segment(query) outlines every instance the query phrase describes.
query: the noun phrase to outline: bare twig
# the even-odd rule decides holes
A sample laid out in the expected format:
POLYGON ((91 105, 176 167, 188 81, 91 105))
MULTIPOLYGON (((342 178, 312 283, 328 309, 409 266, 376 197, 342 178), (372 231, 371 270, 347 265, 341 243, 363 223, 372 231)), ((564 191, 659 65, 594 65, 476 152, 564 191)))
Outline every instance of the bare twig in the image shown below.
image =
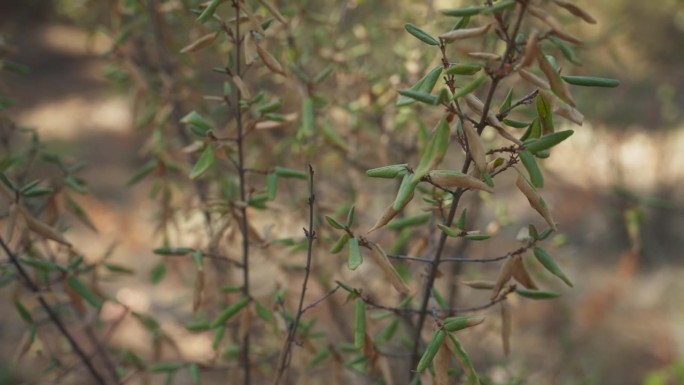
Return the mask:
POLYGON ((104 378, 97 370, 94 366, 89 357, 71 335, 66 328, 55 311, 50 306, 45 299, 38 286, 33 281, 28 273, 21 264, 16 256, 9 248, 2 237, 0 235, 0 245, 8 257, 11 262, 15 267, 28 288, 35 293, 39 302, 49 317, 69 343, 74 351, 79 357, 98 384, 103 385, 107 384, 104 378))
MULTIPOLYGON (((314 182, 314 171, 311 165, 309 165, 309 191, 310 193, 308 201, 309 211, 309 220, 308 229, 304 227, 304 232, 308 242, 307 253, 307 258, 305 268, 305 274, 302 286, 298 307, 294 321, 290 324, 287 338, 283 350, 280 355, 278 367, 276 371, 276 376, 273 382, 274 385, 278 385, 282 379, 290 360, 292 344, 294 341, 297 328, 303 314, 311 305, 304 309, 304 300, 307 289, 311 269, 313 252, 313 245, 316 238, 316 233, 313 228, 314 224, 314 205, 315 201, 314 182)), ((326 298, 334 292, 333 290, 317 303, 326 298)))

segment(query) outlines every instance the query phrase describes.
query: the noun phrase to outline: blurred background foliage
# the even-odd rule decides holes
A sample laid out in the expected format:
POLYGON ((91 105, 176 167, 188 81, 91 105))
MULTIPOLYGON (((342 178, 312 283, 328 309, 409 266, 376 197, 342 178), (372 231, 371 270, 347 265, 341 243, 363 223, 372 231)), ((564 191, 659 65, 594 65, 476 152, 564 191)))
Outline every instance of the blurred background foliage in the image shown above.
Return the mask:
MULTIPOLYGON (((681 383, 684 352, 684 313, 679 305, 684 289, 677 273, 681 273, 684 178, 681 170, 684 120, 684 10, 680 0, 652 2, 610 0, 582 3, 600 22, 598 26, 575 25, 574 32, 588 41, 578 52, 586 64, 568 69, 574 75, 602 75, 621 79, 622 85, 608 94, 587 89, 574 90, 578 106, 590 123, 560 158, 560 165, 549 164, 555 175, 555 205, 562 201, 558 216, 571 245, 566 251, 577 279, 577 289, 558 304, 523 307, 515 321, 516 360, 508 364, 481 352, 474 357, 475 363, 489 358, 490 369, 484 374, 492 384, 534 383, 575 384, 608 384, 639 383, 654 385, 681 383), (637 257, 626 252, 636 242, 641 248, 637 257)), ((122 187, 144 157, 138 152, 148 138, 154 115, 170 101, 175 121, 192 109, 202 109, 219 118, 224 111, 203 100, 202 93, 216 92, 223 79, 210 70, 228 60, 220 48, 195 55, 177 55, 182 47, 207 32, 182 11, 200 1, 3 0, 0 4, 0 34, 15 50, 9 58, 30 66, 33 72, 25 78, 2 75, 2 85, 16 96, 17 103, 10 111, 22 123, 35 125, 54 147, 91 162, 91 193, 106 204, 90 203, 104 214, 95 216, 95 222, 116 219, 112 234, 127 226, 136 229, 142 224, 118 221, 108 210, 127 212, 140 208, 133 203, 145 192, 133 196, 122 187), (132 31, 131 55, 122 58, 107 52, 113 40, 132 31), (62 100, 72 101, 57 108, 77 116, 63 121, 48 108, 48 115, 37 113, 44 105, 62 100), (144 9, 156 4, 170 9, 161 16, 167 32, 160 31, 144 9), (79 109, 74 97, 108 102, 118 108, 79 109), (141 73, 139 80, 132 77, 131 65, 141 73), (89 117, 92 111, 110 122, 89 117), (167 44, 157 45, 160 32, 167 44)), ((436 9, 463 5, 459 1, 359 0, 277 1, 292 24, 292 36, 283 30, 268 47, 276 56, 286 58, 296 76, 277 79, 255 70, 248 81, 283 98, 283 112, 300 112, 303 95, 311 93, 316 105, 317 123, 341 135, 321 135, 308 142, 275 132, 259 136, 257 144, 271 146, 274 156, 287 164, 313 163, 321 176, 323 196, 336 205, 356 194, 362 206, 372 206, 373 196, 384 193, 360 180, 358 171, 381 164, 396 163, 418 150, 414 138, 429 113, 418 109, 395 110, 396 89, 412 84, 438 59, 422 50, 419 43, 403 31, 406 21, 422 25, 433 19, 446 29, 450 21, 437 15, 436 9), (328 67, 334 69, 328 79, 312 87, 309 82, 328 67)), ((148 253, 153 242, 138 234, 123 250, 135 254, 148 253)), ((254 167, 271 167, 272 158, 253 156, 254 167)))

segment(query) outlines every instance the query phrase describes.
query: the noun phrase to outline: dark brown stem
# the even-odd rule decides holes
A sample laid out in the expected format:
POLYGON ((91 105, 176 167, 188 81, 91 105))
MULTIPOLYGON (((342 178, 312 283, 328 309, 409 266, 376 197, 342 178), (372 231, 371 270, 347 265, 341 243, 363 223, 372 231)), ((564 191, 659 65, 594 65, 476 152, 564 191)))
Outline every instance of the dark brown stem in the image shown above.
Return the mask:
POLYGON ((28 288, 35 294, 41 306, 48 315, 50 319, 56 326, 72 347, 74 351, 79 357, 99 385, 106 385, 107 383, 101 374, 96 369, 88 356, 68 331, 62 322, 59 317, 46 301, 37 285, 33 282, 28 273, 19 262, 17 258, 0 235, 0 245, 8 257, 11 262, 15 267, 28 288))
MULTIPOLYGON (((412 339, 413 344, 411 364, 410 368, 414 368, 418 365, 421 338, 421 334, 428 312, 427 310, 438 269, 446 243, 447 235, 442 232, 433 258, 428 270, 428 276, 424 286, 421 300, 421 304, 418 310, 418 322, 412 339)), ((492 81, 490 85, 484 105, 480 121, 477 125, 478 134, 481 134, 487 123, 487 118, 495 92, 501 79, 503 78, 502 71, 507 63, 511 61, 510 56, 514 53, 515 45, 515 37, 519 30, 527 6, 526 2, 521 2, 521 7, 513 31, 509 36, 505 52, 498 70, 492 74, 492 81)), ((457 189, 453 194, 453 201, 448 214, 443 223, 445 226, 450 226, 454 219, 458 205, 465 189, 457 189)), ((468 151, 461 172, 467 173, 473 158, 468 151)), ((412 378, 416 374, 412 372, 412 378)), ((463 119, 462 115, 458 116, 463 119)))
MULTIPOLYGON (((276 376, 273 382, 274 385, 280 384, 289 362, 291 354, 292 345, 294 342, 297 329, 302 316, 305 310, 304 305, 304 300, 307 289, 309 277, 311 270, 313 251, 314 240, 316 239, 316 234, 313 228, 314 224, 314 205, 315 201, 314 182, 314 171, 311 165, 309 165, 309 191, 310 193, 308 201, 309 211, 309 220, 308 229, 304 227, 304 232, 308 242, 307 253, 307 258, 305 268, 305 275, 303 281, 298 307, 294 321, 290 324, 287 338, 283 350, 280 355, 278 367, 276 372, 276 376)), ((330 296, 334 291, 329 293, 330 296)))
MULTIPOLYGON (((242 96, 240 89, 236 86, 236 92, 237 136, 236 141, 238 152, 238 168, 240 191, 240 198, 242 202, 246 202, 246 182, 245 177, 246 171, 244 155, 244 130, 242 112, 242 108, 239 102, 242 96)), ((243 279, 242 294, 246 297, 250 297, 249 264, 249 239, 247 209, 246 205, 239 208, 241 213, 240 224, 242 235, 242 255, 243 259, 242 264, 243 279)), ((250 347, 250 334, 248 329, 243 338, 241 350, 241 358, 244 371, 244 385, 251 385, 251 365, 249 353, 250 347)), ((236 72, 237 76, 241 76, 241 47, 240 22, 235 22, 235 58, 236 72)), ((236 20, 240 20, 240 0, 233 0, 232 4, 235 9, 236 20)))

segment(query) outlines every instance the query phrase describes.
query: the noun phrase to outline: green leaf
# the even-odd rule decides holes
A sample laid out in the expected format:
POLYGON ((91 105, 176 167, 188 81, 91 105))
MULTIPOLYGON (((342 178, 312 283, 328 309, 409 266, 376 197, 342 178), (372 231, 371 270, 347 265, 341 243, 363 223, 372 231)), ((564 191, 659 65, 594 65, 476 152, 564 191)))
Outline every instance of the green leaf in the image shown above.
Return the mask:
POLYGON ((502 122, 508 126, 516 128, 525 128, 529 126, 531 122, 523 122, 510 119, 503 119, 503 121, 502 122))
POLYGON ((20 261, 26 264, 35 268, 46 272, 55 271, 59 271, 66 272, 67 270, 62 266, 52 261, 45 260, 37 258, 28 257, 20 258, 20 261))
POLYGON ((336 242, 331 248, 330 251, 332 254, 336 254, 340 252, 347 243, 350 238, 349 234, 345 232, 336 242))
POLYGON ((302 103, 302 125, 297 137, 301 138, 307 138, 313 136, 315 129, 315 113, 314 102, 311 97, 305 97, 302 103))
POLYGON ((326 215, 325 218, 329 225, 336 229, 344 230, 345 228, 345 226, 343 225, 334 218, 330 216, 326 215))
POLYGON ((321 363, 330 356, 330 351, 328 347, 327 346, 322 349, 319 350, 310 360, 307 365, 307 368, 313 368, 321 363))
POLYGON ((87 194, 88 192, 87 188, 85 186, 85 182, 82 180, 77 179, 70 175, 69 175, 64 178, 64 180, 65 184, 72 189, 77 192, 81 194, 87 194))
POLYGON ((186 330, 196 332, 209 330, 211 322, 206 320, 201 320, 203 321, 196 321, 186 325, 185 328, 186 330))
POLYGON ((545 93, 540 92, 537 97, 537 110, 543 134, 553 133, 555 131, 552 112, 551 104, 548 99, 544 94, 545 93))
POLYGON ((393 204, 392 208, 397 211, 401 210, 412 198, 415 188, 420 181, 419 180, 414 182, 411 174, 406 174, 403 178, 393 204))
POLYGON ((11 72, 16 74, 25 75, 31 73, 30 67, 27 66, 20 63, 15 62, 7 60, 0 60, 0 69, 4 71, 11 72))
POLYGON ((319 84, 325 80, 333 71, 335 68, 335 66, 331 64, 327 66, 320 72, 314 77, 313 81, 315 84, 319 84))
POLYGON ((394 319, 392 322, 379 333, 375 340, 376 344, 379 343, 389 341, 394 335, 398 329, 399 325, 399 319, 394 319))
POLYGON ((486 240, 492 237, 490 236, 492 235, 482 234, 467 234, 463 237, 469 240, 477 241, 486 240))
POLYGON ((446 16, 456 17, 471 16, 479 14, 486 10, 487 7, 466 7, 462 8, 453 8, 440 10, 441 13, 446 16))
POLYGON ((422 356, 417 366, 416 371, 421 373, 430 366, 435 356, 443 343, 445 338, 447 334, 443 329, 439 329, 434 333, 432 338, 422 356))
POLYGON ((267 322, 271 322, 274 318, 272 313, 260 302, 255 300, 255 305, 257 313, 258 316, 262 319, 267 322))
POLYGON ((507 111, 511 108, 512 102, 513 92, 513 88, 510 88, 502 104, 499 108, 499 112, 507 111))
POLYGON ((370 169, 366 171, 366 175, 370 177, 379 178, 388 178, 390 179, 400 175, 403 176, 407 171, 408 163, 399 164, 391 165, 370 169))
POLYGON ((409 33, 426 44, 435 46, 439 45, 439 41, 430 35, 428 34, 418 27, 410 23, 405 23, 404 27, 409 33))
POLYGON ((20 194, 25 197, 37 197, 49 194, 51 194, 55 190, 51 187, 34 187, 21 191, 20 190, 20 194))
POLYGON ((366 320, 365 303, 362 298, 358 298, 355 302, 355 311, 354 334, 354 346, 358 349, 363 349, 365 344, 366 326, 366 320))
POLYGON ((212 0, 207 6, 197 19, 197 21, 203 24, 211 18, 212 18, 215 12, 219 5, 225 1, 226 0, 212 0))
POLYGON ((191 112, 182 118, 181 118, 180 122, 184 124, 189 125, 198 136, 205 137, 209 132, 213 130, 213 126, 196 111, 191 111, 191 112))
POLYGON ((110 262, 103 262, 102 264, 108 271, 112 273, 125 274, 134 274, 134 270, 130 268, 121 265, 109 263, 110 262))
POLYGON ((354 270, 360 266, 363 262, 363 258, 361 253, 358 239, 354 237, 349 239, 347 243, 349 251, 348 266, 349 270, 354 270))
POLYGON ((249 297, 243 297, 239 299, 239 300, 225 308, 211 323, 210 326, 213 329, 222 326, 232 317, 242 310, 249 302, 249 297))
POLYGON ((462 230, 465 230, 467 215, 467 209, 464 208, 454 225, 458 228, 462 230))
POLYGON ((453 332, 457 331, 477 325, 481 323, 485 320, 485 316, 455 316, 444 319, 443 323, 444 325, 444 329, 449 332, 453 332))
POLYGON ((539 117, 536 117, 529 125, 526 131, 520 139, 523 141, 525 141, 529 139, 535 139, 540 137, 542 129, 541 130, 541 125, 539 117))
POLYGON ((450 333, 449 338, 452 343, 454 347, 454 352, 457 359, 463 368, 466 373, 469 385, 480 385, 480 380, 478 375, 475 369, 469 356, 458 339, 450 333))
POLYGON ((437 105, 438 101, 438 97, 425 92, 419 91, 415 91, 411 89, 401 89, 397 91, 400 95, 425 103, 429 105, 437 105))
POLYGON ((453 237, 460 237, 461 235, 461 231, 458 231, 450 227, 443 224, 438 224, 438 228, 444 233, 448 236, 453 237))
POLYGON ((484 67, 484 63, 474 62, 466 62, 462 63, 456 63, 447 68, 445 72, 449 75, 472 75, 480 71, 484 67))
POLYGON ((212 348, 214 351, 218 350, 218 349, 225 334, 226 329, 225 325, 219 325, 213 329, 212 348))
POLYGON ((268 200, 273 200, 276 198, 277 190, 277 174, 273 173, 269 173, 266 178, 267 180, 267 192, 268 200))
POLYGON ((523 297, 531 299, 539 300, 550 299, 556 298, 560 296, 560 294, 555 292, 533 290, 521 288, 517 288, 516 293, 523 297))
POLYGON ((353 205, 352 205, 348 212, 347 216, 346 223, 345 227, 348 228, 352 226, 354 219, 355 210, 355 206, 353 205))
POLYGON ((308 174, 303 171, 284 167, 276 166, 273 170, 276 175, 280 177, 289 178, 295 178, 304 180, 308 180, 308 174))
POLYGON ((528 172, 532 185, 538 188, 543 188, 544 184, 543 176, 532 153, 526 150, 519 150, 518 154, 524 166, 528 172))
POLYGON ((428 222, 431 216, 431 213, 424 213, 413 216, 406 217, 399 219, 395 220, 386 225, 387 228, 393 230, 401 230, 405 228, 410 227, 417 226, 428 222))
POLYGON ((167 363, 162 363, 156 364, 149 366, 148 371, 153 373, 168 372, 174 372, 180 369, 184 366, 184 362, 165 362, 167 363))
POLYGON ((194 385, 201 385, 201 381, 199 367, 196 363, 191 363, 188 367, 188 373, 191 380, 194 385))
POLYGON ((456 91, 453 96, 453 100, 456 100, 473 92, 488 78, 487 74, 483 72, 474 79, 472 81, 456 91))
POLYGON ((72 289, 87 302, 92 306, 100 310, 103 304, 103 300, 99 297, 86 285, 76 276, 71 276, 67 278, 67 282, 72 289))
POLYGON ((193 248, 183 247, 159 247, 161 248, 154 249, 153 252, 158 255, 183 256, 195 250, 193 248))
POLYGON ((570 287, 574 287, 572 283, 569 279, 563 272, 553 259, 545 250, 540 247, 535 247, 533 251, 535 256, 540 263, 551 273, 559 278, 570 287))
POLYGON ((155 267, 151 270, 150 275, 150 279, 151 283, 155 285, 162 281, 164 278, 166 274, 166 265, 162 262, 155 265, 155 267))
POLYGON ((202 175, 214 164, 215 160, 215 145, 209 143, 205 148, 201 154, 197 162, 194 166, 189 175, 190 179, 195 179, 202 175))
POLYGON ((576 65, 582 65, 581 61, 569 44, 568 44, 563 40, 551 35, 546 38, 559 49, 564 56, 564 57, 572 63, 576 65))
POLYGON ((90 218, 86 211, 73 199, 68 195, 65 194, 66 201, 69 211, 73 213, 79 220, 82 223, 92 230, 97 233, 97 229, 90 218))
POLYGON ((500 12, 514 7, 516 3, 516 0, 500 0, 492 6, 491 7, 487 7, 483 10, 482 14, 495 13, 500 12))
POLYGON ((156 158, 148 161, 131 176, 126 183, 126 186, 132 186, 136 184, 149 174, 156 168, 159 163, 156 158))
POLYGON ((17 300, 15 300, 14 303, 16 308, 19 313, 19 314, 24 321, 29 324, 33 324, 34 322, 29 311, 25 308, 23 304, 17 300))
POLYGON ((555 146, 570 137, 574 132, 573 130, 566 130, 552 133, 544 136, 536 140, 525 142, 525 149, 534 154, 534 153, 551 148, 555 146))
MULTIPOLYGON (((432 69, 422 78, 412 86, 409 89, 413 91, 420 92, 426 94, 430 94, 441 75, 443 68, 440 64, 432 69)), ((415 102, 415 99, 406 96, 400 95, 396 103, 397 107, 407 106, 415 102)))
MULTIPOLYGON (((419 164, 412 177, 412 182, 416 183, 426 175, 434 167, 441 161, 445 154, 449 143, 450 128, 448 123, 445 118, 442 118, 437 125, 435 130, 429 142, 423 151, 419 164)), ((395 202, 395 209, 397 209, 395 202)))
POLYGON ((604 87, 611 88, 616 87, 620 85, 620 81, 616 79, 604 78, 600 77, 580 76, 561 76, 563 80, 569 84, 588 87, 604 87))

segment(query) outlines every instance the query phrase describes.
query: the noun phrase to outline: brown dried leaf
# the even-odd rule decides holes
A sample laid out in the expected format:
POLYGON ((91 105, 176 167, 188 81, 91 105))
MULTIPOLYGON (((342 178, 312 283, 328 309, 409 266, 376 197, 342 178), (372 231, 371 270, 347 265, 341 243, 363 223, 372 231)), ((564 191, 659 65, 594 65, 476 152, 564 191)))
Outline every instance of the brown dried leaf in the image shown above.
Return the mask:
POLYGON ((274 7, 271 3, 265 0, 258 0, 263 6, 267 8, 270 13, 278 20, 283 24, 287 24, 286 20, 283 16, 278 10, 278 9, 274 7))
POLYGON ((383 214, 373 226, 368 230, 368 234, 384 226, 400 212, 412 199, 414 195, 413 191, 410 196, 398 210, 394 210, 393 203, 389 205, 383 214))
POLYGON ((501 56, 500 55, 486 52, 468 52, 467 55, 473 58, 481 60, 496 61, 500 60, 501 56))
POLYGON ((584 119, 584 115, 574 107, 570 106, 565 103, 561 101, 557 101, 554 105, 553 112, 558 115, 576 124, 582 126, 584 119))
POLYGON ((545 75, 549 82, 551 88, 553 92, 570 105, 574 107, 575 103, 571 95, 566 83, 562 80, 559 74, 552 66, 541 51, 540 51, 537 56, 539 66, 542 71, 545 75))
POLYGON ((180 53, 196 52, 210 45, 218 36, 219 32, 217 32, 204 35, 188 45, 184 47, 180 50, 180 53))
POLYGON ((498 119, 496 115, 493 111, 489 111, 487 117, 489 124, 496 129, 499 135, 508 140, 518 145, 522 145, 522 142, 517 138, 506 130, 503 125, 498 119))
POLYGON ((266 34, 261 25, 261 18, 255 15, 251 8, 250 8, 246 2, 242 1, 241 0, 240 9, 246 13, 251 25, 251 29, 258 32, 263 35, 266 34))
POLYGON ((383 356, 378 356, 377 363, 385 385, 394 385, 392 373, 393 373, 389 364, 387 357, 383 356))
POLYGON ((65 245, 71 247, 71 243, 66 240, 63 235, 56 230, 45 223, 37 219, 30 215, 26 209, 22 206, 18 206, 19 210, 27 225, 29 229, 37 234, 49 239, 65 245))
POLYGON ((575 4, 568 1, 562 0, 553 0, 557 5, 565 9, 572 14, 582 19, 590 24, 595 24, 597 23, 596 19, 592 17, 589 13, 575 4))
POLYGON ((477 133, 470 121, 464 118, 462 127, 466 137, 468 145, 468 148, 477 167, 481 172, 486 171, 487 164, 486 159, 486 153, 481 137, 477 133))
POLYGON ((539 193, 534 188, 522 175, 519 171, 518 179, 517 177, 516 185, 521 192, 525 195, 529 202, 531 207, 537 211, 546 221, 554 231, 559 231, 553 219, 546 203, 539 193))
POLYGON ((494 288, 496 284, 494 281, 475 280, 473 281, 462 281, 461 283, 465 285, 474 289, 490 290, 494 288))
POLYGON ((510 256, 502 265, 499 272, 498 276, 491 293, 490 298, 492 300, 496 299, 505 284, 511 279, 512 275, 513 261, 510 256))
POLYGON ((252 64, 257 56, 257 45, 253 35, 251 31, 248 31, 245 35, 243 42, 244 48, 245 63, 248 65, 252 64))
POLYGON ((530 33, 526 42, 524 54, 519 64, 520 68, 525 68, 529 66, 535 58, 539 50, 538 39, 538 32, 535 30, 530 33))
POLYGON ((520 77, 531 84, 541 89, 552 89, 549 83, 540 77, 524 69, 520 69, 518 73, 519 73, 520 77))
POLYGON ((513 260, 511 273, 512 277, 526 288, 531 289, 538 289, 537 285, 536 285, 527 271, 525 267, 521 255, 515 255, 510 258, 513 260))
POLYGON ((242 312, 238 332, 238 339, 243 340, 249 331, 252 323, 252 316, 253 312, 252 310, 253 306, 254 306, 252 301, 242 312))
POLYGON ((194 286, 193 297, 193 313, 197 312, 201 305, 203 299, 204 291, 204 285, 205 277, 204 273, 203 268, 198 268, 194 286))
POLYGON ((557 19, 542 9, 536 6, 532 5, 528 5, 528 9, 529 13, 543 22, 551 28, 551 33, 556 36, 562 39, 571 43, 579 45, 583 44, 583 41, 569 33, 563 31, 561 24, 557 20, 557 19))
POLYGON ((267 51, 258 45, 256 46, 258 54, 264 63, 272 72, 285 76, 285 73, 281 64, 267 51))
POLYGON ((435 373, 435 385, 449 385, 449 375, 448 373, 450 358, 448 343, 443 343, 439 348, 433 360, 434 367, 435 373))
POLYGON ((511 316, 510 308, 507 301, 501 301, 500 305, 502 324, 501 336, 502 340, 502 345, 504 353, 507 357, 510 353, 510 336, 512 327, 511 316))
POLYGON ((241 98, 243 99, 247 99, 247 100, 251 99, 251 94, 249 90, 244 82, 241 77, 237 75, 233 75, 232 78, 233 82, 240 92, 241 94, 241 98))
POLYGON ((374 261, 381 269, 394 288, 400 293, 405 294, 410 294, 410 290, 390 261, 385 252, 379 244, 373 242, 371 256, 374 261))
POLYGON ((462 188, 475 189, 488 192, 493 194, 494 189, 482 181, 471 176, 448 170, 432 170, 428 175, 433 183, 441 187, 449 189, 452 188, 462 188))
POLYGON ((446 42, 451 42, 456 40, 460 40, 483 35, 488 32, 491 26, 491 23, 480 27, 451 30, 451 31, 438 35, 440 39, 446 42))

